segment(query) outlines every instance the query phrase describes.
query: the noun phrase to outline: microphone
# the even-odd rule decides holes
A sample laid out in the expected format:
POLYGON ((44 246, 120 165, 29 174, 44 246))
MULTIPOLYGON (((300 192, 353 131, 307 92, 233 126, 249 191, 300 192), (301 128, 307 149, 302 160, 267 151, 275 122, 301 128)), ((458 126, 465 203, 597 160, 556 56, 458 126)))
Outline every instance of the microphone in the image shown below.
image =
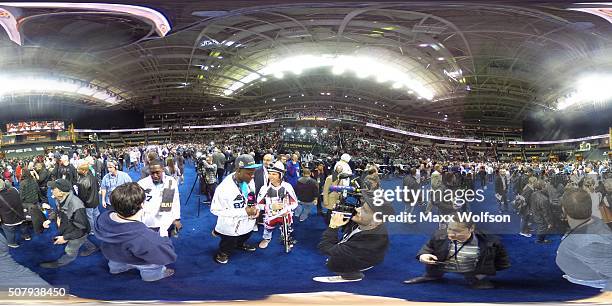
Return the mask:
POLYGON ((343 191, 352 192, 360 192, 360 189, 356 188, 352 186, 348 186, 332 185, 334 186, 330 186, 329 191, 332 192, 345 192, 343 191))
POLYGON ((247 206, 255 206, 256 204, 256 197, 254 192, 249 192, 247 196, 247 206))

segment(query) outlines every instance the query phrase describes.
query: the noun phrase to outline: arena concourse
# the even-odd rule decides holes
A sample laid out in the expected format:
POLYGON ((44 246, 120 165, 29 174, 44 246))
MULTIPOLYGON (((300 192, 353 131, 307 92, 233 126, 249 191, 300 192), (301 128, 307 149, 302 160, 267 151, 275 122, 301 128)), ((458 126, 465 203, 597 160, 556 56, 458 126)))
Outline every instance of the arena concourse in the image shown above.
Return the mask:
POLYGON ((123 304, 199 304, 438 305, 468 303, 513 305, 556 304, 612 304, 612 96, 607 86, 612 83, 612 3, 517 1, 390 1, 202 1, 120 0, 113 2, 0 2, 0 106, 0 302, 10 304, 118 303, 123 304))

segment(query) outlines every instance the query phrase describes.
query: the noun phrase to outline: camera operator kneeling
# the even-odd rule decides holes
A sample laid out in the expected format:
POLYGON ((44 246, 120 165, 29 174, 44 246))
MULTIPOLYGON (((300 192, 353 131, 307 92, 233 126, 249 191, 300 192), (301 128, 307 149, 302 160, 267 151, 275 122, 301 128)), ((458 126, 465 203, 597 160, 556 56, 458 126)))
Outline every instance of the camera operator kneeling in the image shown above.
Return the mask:
POLYGON ((143 281, 155 281, 174 275, 174 269, 168 269, 164 266, 175 262, 177 257, 172 243, 168 237, 162 237, 156 232, 148 228, 144 223, 140 222, 142 216, 145 199, 145 191, 136 183, 126 183, 114 189, 110 197, 115 211, 107 211, 100 215, 95 225, 95 236, 102 241, 101 248, 103 254, 109 261, 108 265, 111 274, 118 274, 133 269, 139 269, 143 281))
POLYGON ((460 222, 457 214, 452 221, 448 223, 447 231, 436 234, 418 253, 417 258, 420 262, 425 264, 426 270, 425 275, 404 281, 405 284, 415 284, 425 282, 441 280, 444 274, 449 272, 462 274, 473 289, 493 289, 494 285, 484 278, 495 275, 496 271, 511 267, 504 247, 498 239, 475 230, 475 225, 468 222, 460 222))
POLYGON ((382 262, 385 256, 389 243, 387 228, 382 222, 377 222, 374 217, 374 213, 381 213, 385 215, 393 215, 393 210, 387 203, 380 206, 373 205, 372 193, 364 193, 362 197, 364 205, 356 209, 356 214, 348 219, 343 213, 333 212, 329 226, 323 234, 322 240, 318 246, 319 250, 328 257, 326 265, 329 270, 339 275, 338 276, 322 277, 314 277, 314 281, 329 283, 349 282, 360 281, 364 276, 363 272, 382 262), (343 227, 341 239, 338 233, 341 227, 343 227))

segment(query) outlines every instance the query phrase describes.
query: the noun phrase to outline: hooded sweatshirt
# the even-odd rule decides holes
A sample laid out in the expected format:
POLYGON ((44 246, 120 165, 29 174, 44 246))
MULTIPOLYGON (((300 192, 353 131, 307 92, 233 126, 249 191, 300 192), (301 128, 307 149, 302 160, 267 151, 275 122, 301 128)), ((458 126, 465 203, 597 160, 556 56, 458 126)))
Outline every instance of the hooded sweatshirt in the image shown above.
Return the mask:
POLYGON ((111 219, 111 210, 100 215, 95 225, 95 235, 102 243, 100 247, 102 252, 107 259, 117 262, 135 265, 146 265, 150 264, 165 265, 175 262, 177 257, 172 243, 168 237, 160 237, 158 233, 151 230, 143 223, 137 221, 121 222, 117 222, 111 219))

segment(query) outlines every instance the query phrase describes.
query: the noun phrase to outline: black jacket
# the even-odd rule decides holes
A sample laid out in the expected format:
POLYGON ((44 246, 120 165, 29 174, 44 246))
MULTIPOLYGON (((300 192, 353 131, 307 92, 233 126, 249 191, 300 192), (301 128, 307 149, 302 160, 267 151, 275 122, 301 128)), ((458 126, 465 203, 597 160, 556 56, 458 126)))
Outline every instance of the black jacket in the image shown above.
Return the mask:
POLYGON ((255 190, 256 194, 259 194, 259 192, 262 187, 266 183, 264 180, 264 171, 268 171, 267 170, 264 166, 257 168, 254 174, 254 178, 255 190))
POLYGON ((39 202, 40 196, 40 190, 39 186, 35 180, 31 178, 23 179, 20 183, 19 189, 21 199, 23 203, 36 204, 39 202))
POLYGON ((505 182, 505 190, 503 187, 502 179, 501 175, 496 175, 495 178, 495 190, 496 194, 498 194, 502 195, 506 194, 510 183, 506 176, 504 177, 506 181, 505 182))
MULTIPOLYGON (((497 271, 509 268, 510 264, 508 256, 504 247, 497 237, 489 235, 476 231, 474 234, 478 238, 479 252, 479 256, 477 265, 474 272, 476 274, 495 275, 497 271)), ((447 236, 446 232, 441 232, 433 237, 421 248, 416 257, 417 259, 424 254, 432 254, 436 256, 438 260, 443 261, 449 256, 451 243, 447 236)))
POLYGON ((75 195, 71 192, 63 202, 59 203, 60 209, 57 217, 61 219, 59 230, 59 234, 64 237, 65 240, 72 240, 80 238, 88 234, 91 230, 83 202, 75 195))
POLYGON ((552 215, 549 198, 540 190, 536 190, 531 194, 529 202, 529 208, 530 212, 533 216, 536 223, 544 223, 547 225, 553 224, 553 220, 552 215))
POLYGON ((313 202, 318 199, 319 191, 319 187, 316 180, 310 177, 302 177, 298 179, 295 190, 298 200, 302 202, 313 202))
POLYGON ((77 184, 78 188, 78 196, 81 201, 83 201, 85 208, 96 208, 100 204, 99 195, 99 191, 98 180, 94 177, 92 173, 88 171, 86 175, 79 175, 77 184))
MULTIPOLYGON (((345 242, 341 243, 338 235, 339 229, 328 228, 324 231, 322 239, 318 246, 320 252, 329 257, 329 262, 339 263, 344 267, 339 267, 338 272, 345 272, 356 271, 366 268, 371 267, 382 262, 384 258, 389 245, 388 233, 385 225, 382 224, 372 230, 362 231, 357 233, 352 236, 345 242)), ((357 229, 358 225, 350 221, 344 228, 344 236, 357 229)))
POLYGON ((39 173, 37 170, 38 176, 37 182, 39 187, 40 188, 44 190, 47 190, 47 182, 48 182, 50 178, 50 174, 48 170, 44 168, 39 171, 39 173))
POLYGON ((61 165, 57 165, 52 175, 52 180, 63 179, 61 178, 68 180, 72 185, 76 185, 77 181, 77 175, 78 175, 75 167, 71 164, 67 166, 61 165))
POLYGON ((8 187, 0 192, 0 217, 2 221, 2 224, 12 225, 21 223, 21 222, 25 221, 24 209, 21 201, 19 193, 16 189, 12 187, 8 187))
POLYGON ((406 204, 414 204, 416 199, 413 198, 413 193, 409 191, 412 190, 416 190, 420 189, 419 183, 417 181, 415 177, 411 175, 408 175, 403 178, 403 186, 408 192, 407 191, 407 196, 408 202, 407 200, 406 204))

